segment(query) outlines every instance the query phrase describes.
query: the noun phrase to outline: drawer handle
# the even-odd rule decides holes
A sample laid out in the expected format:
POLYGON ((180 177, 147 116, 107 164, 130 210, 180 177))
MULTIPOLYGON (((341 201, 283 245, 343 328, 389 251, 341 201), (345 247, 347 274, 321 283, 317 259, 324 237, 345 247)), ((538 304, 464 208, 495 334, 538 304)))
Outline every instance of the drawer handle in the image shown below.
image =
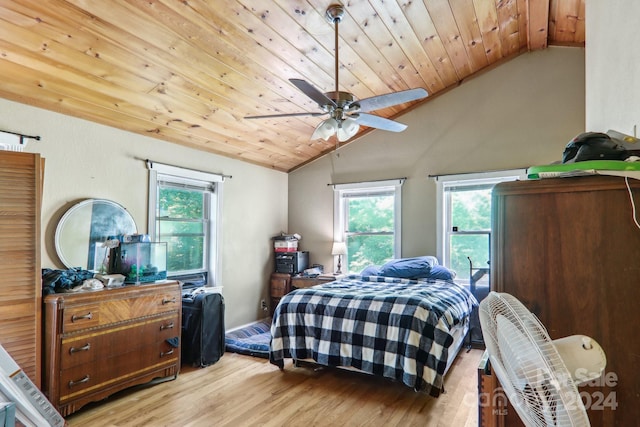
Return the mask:
POLYGON ((92 319, 92 313, 90 312, 84 315, 72 315, 71 320, 73 322, 77 321, 78 320, 82 320, 86 319, 88 320, 92 319))
POLYGON ((88 343, 81 347, 71 347, 69 350, 70 354, 83 351, 88 351, 91 347, 90 343, 88 343))
POLYGON ((175 328, 174 327, 174 323, 172 322, 166 325, 164 324, 160 326, 160 330, 171 329, 175 328))
POLYGON ((160 353, 160 357, 162 357, 173 354, 174 353, 174 349, 170 349, 170 350, 166 352, 162 352, 160 353))
POLYGON ((165 305, 171 303, 176 303, 176 298, 174 297, 170 299, 164 299, 162 300, 162 304, 165 305))
POLYGON ((88 382, 90 380, 90 376, 89 375, 85 375, 85 377, 77 381, 69 381, 68 385, 70 389, 71 388, 74 387, 74 386, 88 382))

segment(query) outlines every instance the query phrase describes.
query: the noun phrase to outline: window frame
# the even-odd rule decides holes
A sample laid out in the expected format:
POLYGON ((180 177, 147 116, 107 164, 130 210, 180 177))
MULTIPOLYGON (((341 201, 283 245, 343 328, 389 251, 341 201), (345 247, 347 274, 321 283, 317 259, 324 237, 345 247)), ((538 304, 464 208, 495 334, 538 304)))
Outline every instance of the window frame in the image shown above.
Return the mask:
MULTIPOLYGON (((405 178, 398 179, 360 182, 356 183, 333 184, 334 194, 334 242, 346 242, 347 235, 346 224, 347 226, 346 209, 347 196, 356 194, 360 195, 365 194, 374 197, 391 193, 394 197, 394 205, 393 258, 401 258, 401 254, 402 216, 401 212, 402 202, 402 188, 405 178)), ((348 271, 348 252, 344 257, 343 268, 348 271)), ((334 261, 333 271, 336 271, 337 265, 337 257, 333 257, 334 261)), ((365 233, 373 235, 375 233, 365 233)))
MULTIPOLYGON (((437 192, 437 201, 436 205, 437 213, 437 249, 436 254, 442 265, 446 267, 450 267, 450 258, 449 235, 454 232, 449 231, 451 224, 451 205, 449 188, 456 187, 468 187, 490 185, 494 185, 502 182, 518 180, 523 180, 527 178, 526 169, 511 169, 511 170, 445 175, 436 176, 437 192)), ((461 233, 464 234, 488 234, 489 238, 489 246, 491 238, 491 229, 487 230, 468 230, 461 233)))
POLYGON ((207 232, 205 238, 205 270, 198 270, 184 271, 177 275, 169 273, 169 278, 179 278, 187 275, 207 273, 207 286, 221 286, 221 258, 219 250, 221 242, 222 196, 224 176, 216 174, 194 170, 148 161, 149 179, 148 232, 152 241, 156 241, 156 215, 158 211, 157 200, 160 182, 172 183, 181 186, 196 188, 201 188, 208 193, 208 206, 204 207, 207 222, 206 226, 207 232))

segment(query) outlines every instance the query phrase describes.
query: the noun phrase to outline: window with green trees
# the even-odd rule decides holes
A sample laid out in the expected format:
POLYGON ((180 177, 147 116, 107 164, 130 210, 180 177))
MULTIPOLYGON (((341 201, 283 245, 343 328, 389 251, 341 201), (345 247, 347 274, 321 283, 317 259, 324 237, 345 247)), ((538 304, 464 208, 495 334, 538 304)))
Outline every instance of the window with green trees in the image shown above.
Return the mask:
POLYGON ((169 277, 176 278, 198 274, 206 274, 208 285, 216 286, 219 279, 219 266, 218 241, 220 220, 219 215, 223 176, 163 164, 148 162, 150 187, 149 196, 149 233, 153 242, 167 242, 167 271, 169 277))
POLYGON ((172 274, 182 274, 190 272, 201 272, 207 270, 207 238, 209 226, 208 209, 210 190, 200 187, 191 188, 166 182, 160 182, 158 194, 158 213, 156 217, 156 241, 167 243, 167 269, 172 274))
MULTIPOLYGON (((470 279, 471 270, 484 269, 490 268, 491 244, 491 230, 492 188, 499 182, 515 180, 526 176, 524 169, 507 171, 438 177, 439 211, 439 221, 441 225, 438 234, 439 246, 438 255, 443 265, 457 272, 457 280, 467 283, 470 279)), ((489 277, 485 276, 479 281, 488 283, 489 277)))
POLYGON ((380 265, 393 258, 394 254, 394 195, 390 195, 354 197, 345 199, 346 207, 347 229, 345 234, 347 245, 347 264, 349 272, 358 272, 370 264, 380 265))
POLYGON ((490 256, 491 212, 491 191, 493 184, 488 185, 455 187, 448 190, 448 194, 451 211, 450 219, 451 223, 447 230, 449 251, 449 267, 457 272, 457 278, 468 280, 470 276, 471 266, 475 268, 489 268, 490 256))
POLYGON ((369 265, 380 265, 398 256, 400 245, 400 194, 402 181, 395 181, 389 182, 358 183, 344 188, 338 187, 336 191, 336 211, 337 215, 335 237, 336 241, 344 241, 347 245, 347 252, 346 259, 342 268, 342 272, 357 273, 369 265))

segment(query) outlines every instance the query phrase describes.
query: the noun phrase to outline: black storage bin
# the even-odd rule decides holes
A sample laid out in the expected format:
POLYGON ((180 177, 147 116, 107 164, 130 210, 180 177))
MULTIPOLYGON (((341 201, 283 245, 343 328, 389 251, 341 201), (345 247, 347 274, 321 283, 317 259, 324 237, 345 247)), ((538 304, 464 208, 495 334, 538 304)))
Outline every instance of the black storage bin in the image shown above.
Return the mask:
POLYGON ((222 294, 202 292, 190 297, 185 295, 182 299, 182 334, 181 349, 182 363, 202 367, 216 363, 224 353, 225 349, 224 304, 224 300, 222 294))

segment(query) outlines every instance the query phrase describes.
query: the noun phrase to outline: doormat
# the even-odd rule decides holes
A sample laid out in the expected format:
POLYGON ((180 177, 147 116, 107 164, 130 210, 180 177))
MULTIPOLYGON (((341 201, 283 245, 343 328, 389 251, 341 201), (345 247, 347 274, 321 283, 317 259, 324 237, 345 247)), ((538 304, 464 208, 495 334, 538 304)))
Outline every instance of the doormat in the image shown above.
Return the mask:
POLYGON ((269 318, 269 320, 262 321, 240 329, 226 333, 225 338, 226 351, 269 359, 269 350, 271 337, 270 330, 271 323, 269 318))

